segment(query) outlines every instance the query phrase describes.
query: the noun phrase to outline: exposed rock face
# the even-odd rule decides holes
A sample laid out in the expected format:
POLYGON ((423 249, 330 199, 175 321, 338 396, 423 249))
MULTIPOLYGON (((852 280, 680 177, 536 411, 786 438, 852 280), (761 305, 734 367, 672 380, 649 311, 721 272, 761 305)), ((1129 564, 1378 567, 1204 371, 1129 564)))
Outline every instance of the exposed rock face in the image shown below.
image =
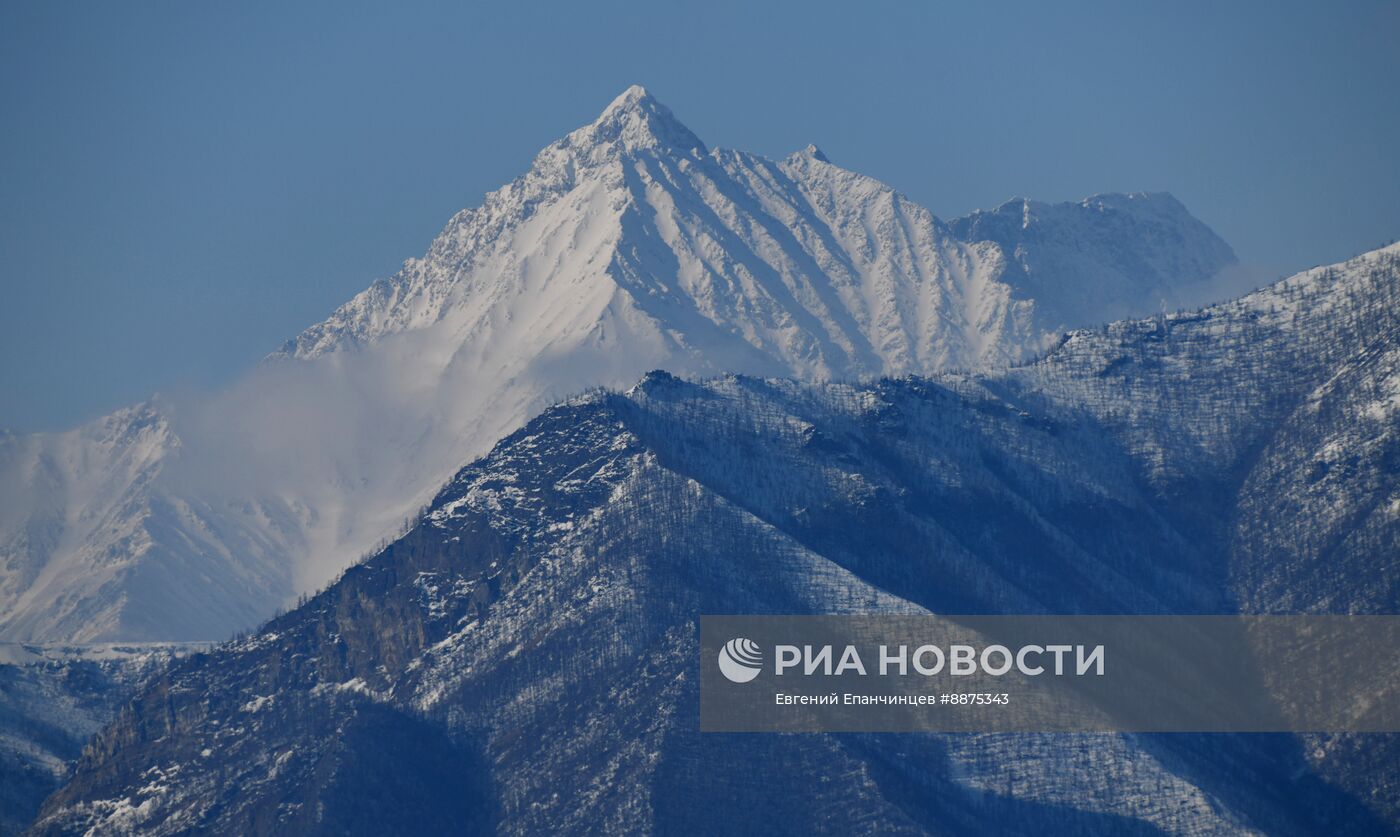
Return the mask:
POLYGON ((31 823, 45 798, 65 783, 88 738, 115 719, 119 710, 139 689, 143 683, 170 662, 174 649, 107 649, 95 656, 74 656, 72 648, 52 652, 0 646, 0 834, 19 834, 31 823))

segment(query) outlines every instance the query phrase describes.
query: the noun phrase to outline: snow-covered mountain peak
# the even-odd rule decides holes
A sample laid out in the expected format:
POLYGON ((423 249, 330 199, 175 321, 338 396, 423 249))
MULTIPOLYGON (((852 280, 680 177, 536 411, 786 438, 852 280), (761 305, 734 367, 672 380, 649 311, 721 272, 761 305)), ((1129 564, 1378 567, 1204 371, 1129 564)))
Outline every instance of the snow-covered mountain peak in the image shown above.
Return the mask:
POLYGON ((636 151, 640 150, 669 151, 681 154, 703 154, 707 151, 705 144, 674 116, 672 112, 640 85, 632 85, 608 105, 593 123, 569 134, 567 142, 575 148, 588 149, 597 146, 612 146, 621 151, 636 151))
POLYGON ((369 287, 293 340, 247 380, 216 397, 170 411, 171 437, 159 445, 134 432, 107 446, 82 446, 71 475, 50 479, 37 467, 57 441, 4 445, 36 456, 0 456, 0 484, 42 501, 20 507, 0 501, 0 637, 208 639, 245 626, 302 590, 315 589, 398 525, 464 463, 545 406, 591 386, 628 386, 650 368, 692 377, 728 373, 830 380, 1005 366, 1047 346, 1062 326, 1094 325, 1119 314, 1152 314, 1161 288, 1210 275, 1232 257, 1227 246, 1168 197, 1102 196, 1054 206, 1025 201, 948 223, 883 182, 833 164, 813 145, 778 162, 741 151, 708 148, 645 89, 633 86, 602 110, 598 118, 543 148, 525 173, 452 218, 423 255, 369 287), (133 487, 107 506, 67 486, 122 482, 133 487), (183 607, 165 614, 140 604, 177 583, 183 607))
POLYGON ((813 144, 777 163, 739 151, 711 150, 645 89, 634 85, 612 101, 595 120, 542 149, 528 172, 453 218, 423 258, 409 261, 398 275, 377 283, 285 346, 279 354, 305 359, 433 326, 456 312, 463 316, 444 330, 443 352, 510 321, 521 334, 539 327, 562 339, 563 319, 525 326, 520 315, 558 311, 566 295, 580 300, 567 318, 569 333, 631 334, 651 346, 668 345, 718 371, 737 366, 752 373, 839 376, 917 372, 1005 363, 1040 349, 1063 328, 1158 310, 1173 283, 1204 281, 1235 259, 1230 249, 1168 194, 1095 195, 1080 202, 1050 205, 1021 199, 947 224, 885 183, 835 165, 813 144), (622 317, 624 325, 611 327, 591 318, 622 317))
POLYGON ((1166 192, 1102 193, 1077 201, 1052 204, 1020 198, 1008 201, 991 211, 977 211, 949 223, 956 237, 966 241, 992 241, 999 245, 1010 263, 1006 278, 1022 294, 1036 301, 1040 325, 1047 331, 1060 331, 1094 311, 1090 321, 1105 322, 1192 303, 1222 269, 1237 262, 1234 251, 1204 223, 1192 216, 1176 198, 1166 192))

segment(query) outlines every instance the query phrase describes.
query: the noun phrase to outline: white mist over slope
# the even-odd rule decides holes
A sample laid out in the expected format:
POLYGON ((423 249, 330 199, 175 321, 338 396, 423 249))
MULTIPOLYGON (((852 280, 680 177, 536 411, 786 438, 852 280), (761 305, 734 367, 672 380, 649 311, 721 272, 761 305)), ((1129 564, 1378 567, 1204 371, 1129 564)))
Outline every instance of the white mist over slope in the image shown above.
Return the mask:
POLYGON ((654 367, 689 376, 723 372, 828 379, 999 366, 1038 352, 1063 328, 1159 310, 1173 289, 1200 285, 1234 260, 1229 248, 1168 195, 1108 195, 1056 207, 1022 202, 948 224, 878 181, 834 166, 813 146, 780 161, 706 146, 646 91, 633 86, 589 124, 541 151, 529 172, 453 218, 427 251, 294 339, 241 382, 210 398, 126 410, 74 432, 0 439, 0 541, 0 638, 56 641, 216 639, 255 623, 302 591, 318 587, 394 530, 458 468, 547 404, 592 385, 627 385, 654 367))

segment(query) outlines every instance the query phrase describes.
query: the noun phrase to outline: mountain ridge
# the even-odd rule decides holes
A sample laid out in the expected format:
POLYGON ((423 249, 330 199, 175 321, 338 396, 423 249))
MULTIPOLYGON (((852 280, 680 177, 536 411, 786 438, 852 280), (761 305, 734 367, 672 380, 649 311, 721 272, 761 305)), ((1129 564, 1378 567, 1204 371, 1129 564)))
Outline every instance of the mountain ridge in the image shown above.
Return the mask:
MULTIPOLYGON (((625 386, 653 367, 693 377, 733 371, 767 377, 858 379, 1005 365, 1047 345, 1036 305, 1006 280, 1025 273, 1014 252, 1041 278, 1035 242, 964 241, 950 225, 883 183, 833 165, 812 149, 775 161, 740 151, 708 148, 647 92, 633 87, 587 124, 541 150, 528 172, 452 218, 425 253, 300 334, 247 377, 212 395, 160 408, 168 429, 157 463, 111 501, 121 512, 108 526, 88 526, 108 513, 82 486, 110 483, 130 454, 119 446, 91 449, 80 431, 0 441, 0 489, 28 497, 0 515, 0 639, 57 641, 218 639, 252 624, 324 582, 397 529, 453 472, 549 403, 591 385, 625 386), (36 471, 35 462, 68 462, 72 467, 36 471), (53 472, 43 492, 33 475, 53 472)), ((1188 224, 1176 238, 1111 207, 1058 226, 1054 246, 1094 253, 1160 253, 1180 244, 1189 284, 1234 258, 1212 233, 1188 224)), ((1066 279, 1045 286, 1135 284, 1106 254, 1071 270, 1059 255, 1050 262, 1066 279)), ((1157 309, 1160 269, 1144 282, 1143 313, 1157 309)), ((1073 324, 1093 324, 1098 315, 1086 309, 1073 324)))
MULTIPOLYGON (((337 830, 352 809, 366 831, 396 825, 355 800, 382 780, 381 742, 403 735, 430 754, 422 764, 391 747, 384 756, 413 812, 510 833, 720 828, 737 820, 758 831, 825 827, 903 832, 1386 833, 1398 822, 1387 736, 702 736, 696 728, 697 613, 896 612, 1091 613, 1354 612, 1395 611, 1394 543, 1400 519, 1386 510, 1400 488, 1388 457, 1354 463, 1359 492, 1340 498, 1380 513, 1370 537, 1282 561, 1263 544, 1240 540, 1300 485, 1257 477, 1328 460, 1335 432, 1368 435, 1368 451, 1397 445, 1400 410, 1392 410, 1390 357, 1400 334, 1400 246, 1296 276, 1224 305, 1078 331, 1035 364, 995 373, 823 383, 724 375, 700 383, 653 371, 625 392, 599 390, 549 408, 454 475, 410 532, 303 605, 247 637, 177 666, 92 742, 71 783, 46 803, 36 834, 134 826, 152 831, 337 830), (433 778, 445 763, 473 780, 453 796, 433 778), (824 806, 783 805, 817 783, 824 806), (1319 565, 1335 571, 1304 586, 1292 583, 1319 565), (1294 418, 1311 416, 1313 431, 1287 430, 1294 418)), ((1274 521, 1273 539, 1356 524, 1328 501, 1274 521)))

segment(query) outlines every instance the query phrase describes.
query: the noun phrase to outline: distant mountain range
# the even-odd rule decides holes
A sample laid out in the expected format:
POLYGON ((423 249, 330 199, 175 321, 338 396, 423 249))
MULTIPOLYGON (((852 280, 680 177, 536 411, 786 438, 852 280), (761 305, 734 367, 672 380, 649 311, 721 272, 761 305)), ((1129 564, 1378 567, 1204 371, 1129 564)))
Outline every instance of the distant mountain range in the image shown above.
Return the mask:
POLYGON ((1157 312, 1200 290, 1235 259, 1229 247, 1166 194, 1103 195, 1056 206, 1020 200, 946 224, 886 185, 831 164, 814 146, 779 161, 706 146, 648 93, 633 86, 588 124, 541 151, 529 172, 453 218, 425 253, 292 340, 246 379, 208 398, 140 404, 68 432, 0 438, 0 640, 56 642, 217 640, 258 623, 394 535, 459 467, 552 402, 596 385, 624 387, 652 368, 695 377, 727 372, 831 381, 1005 367, 1052 346, 1064 329, 1157 312))
MULTIPOLYGON (((618 832, 757 833, 1388 833, 1400 824, 1396 736, 1180 735, 702 735, 697 730, 699 613, 1069 613, 1398 612, 1400 589, 1400 245, 1332 266, 1305 272, 1232 302, 1068 333, 1033 363, 981 373, 951 372, 861 382, 803 382, 728 374, 697 382, 654 371, 626 391, 592 390, 544 411, 450 479, 407 533, 299 607, 213 653, 192 655, 156 678, 86 750, 70 783, 46 802, 36 834, 142 830, 146 833, 618 832)), ((287 350, 330 357, 351 351, 324 329, 287 350)), ((659 241, 681 228, 655 221, 659 241)))

